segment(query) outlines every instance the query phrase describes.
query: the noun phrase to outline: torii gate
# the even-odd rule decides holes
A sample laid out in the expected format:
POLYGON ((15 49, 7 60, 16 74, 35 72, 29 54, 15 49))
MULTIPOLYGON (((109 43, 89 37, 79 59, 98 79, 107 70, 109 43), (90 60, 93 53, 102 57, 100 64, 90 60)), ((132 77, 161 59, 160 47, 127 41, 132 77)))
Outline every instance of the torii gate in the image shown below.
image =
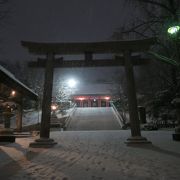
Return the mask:
POLYGON ((50 139, 50 127, 51 107, 51 103, 53 83, 53 71, 55 67, 82 67, 113 66, 117 66, 124 65, 125 67, 127 83, 129 112, 131 128, 131 137, 127 139, 126 143, 150 143, 147 139, 141 136, 140 125, 138 114, 136 93, 134 77, 133 65, 145 64, 146 60, 139 57, 140 56, 133 57, 131 53, 140 52, 144 52, 148 50, 150 46, 156 42, 156 38, 151 38, 147 39, 128 41, 107 41, 103 42, 75 43, 45 43, 22 41, 21 45, 28 49, 30 53, 37 55, 46 55, 47 59, 39 59, 35 62, 30 62, 30 66, 39 67, 45 67, 45 77, 43 97, 42 108, 42 114, 40 135, 40 139, 35 140, 32 144, 31 142, 30 147, 50 147, 57 143, 52 139, 50 139), (124 56, 109 60, 107 59, 97 60, 93 59, 93 54, 106 54, 104 53, 120 54, 120 53, 124 56), (59 59, 55 59, 55 55, 78 55, 80 54, 85 54, 85 60, 77 60, 65 61, 61 58, 59 59))

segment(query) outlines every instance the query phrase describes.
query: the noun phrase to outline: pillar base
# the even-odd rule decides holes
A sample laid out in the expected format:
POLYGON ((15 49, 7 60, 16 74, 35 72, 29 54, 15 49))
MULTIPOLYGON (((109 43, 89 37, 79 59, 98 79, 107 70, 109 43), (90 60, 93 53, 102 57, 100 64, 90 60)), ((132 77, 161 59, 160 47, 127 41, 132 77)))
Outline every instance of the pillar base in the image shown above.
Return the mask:
POLYGON ((176 134, 172 134, 173 140, 178 141, 180 141, 180 133, 174 133, 176 134))
POLYGON ((15 142, 15 138, 17 138, 13 135, 0 135, 0 142, 11 142, 11 143, 15 142))
POLYGON ((125 144, 130 145, 136 144, 134 145, 141 144, 150 144, 152 143, 145 138, 146 137, 138 136, 134 136, 129 138, 128 138, 126 142, 125 140, 125 144))
POLYGON ((13 134, 13 130, 9 128, 1 128, 0 131, 0 135, 12 135, 13 134))
POLYGON ((13 130, 9 128, 3 128, 1 129, 0 130, 0 142, 11 142, 11 143, 15 142, 15 138, 16 138, 13 134, 13 130))
POLYGON ((39 138, 41 139, 36 139, 35 142, 30 143, 29 146, 29 147, 36 148, 50 148, 57 144, 57 143, 53 141, 55 140, 48 138, 39 138))

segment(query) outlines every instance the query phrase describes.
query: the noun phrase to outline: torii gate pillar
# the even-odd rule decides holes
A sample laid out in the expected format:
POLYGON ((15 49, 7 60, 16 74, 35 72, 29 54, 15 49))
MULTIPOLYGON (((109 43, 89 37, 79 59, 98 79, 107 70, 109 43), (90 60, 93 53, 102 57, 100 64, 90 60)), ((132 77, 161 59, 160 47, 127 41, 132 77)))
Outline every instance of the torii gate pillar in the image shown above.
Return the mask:
POLYGON ((54 140, 49 138, 50 132, 50 128, 51 110, 51 103, 52 95, 53 81, 53 77, 54 69, 53 64, 54 54, 52 53, 48 53, 47 56, 47 58, 45 72, 44 90, 43 95, 42 109, 41 124, 40 135, 40 139, 35 140, 35 142, 29 144, 31 145, 28 146, 33 147, 51 147, 58 143, 54 142, 54 140))
POLYGON ((128 99, 129 113, 130 119, 131 133, 131 137, 127 139, 126 144, 130 144, 145 143, 152 143, 149 141, 145 138, 141 136, 140 126, 140 122, 138 114, 137 103, 136 92, 134 76, 133 67, 131 59, 131 51, 128 51, 128 50, 124 52, 125 62, 125 68, 127 83, 128 99))

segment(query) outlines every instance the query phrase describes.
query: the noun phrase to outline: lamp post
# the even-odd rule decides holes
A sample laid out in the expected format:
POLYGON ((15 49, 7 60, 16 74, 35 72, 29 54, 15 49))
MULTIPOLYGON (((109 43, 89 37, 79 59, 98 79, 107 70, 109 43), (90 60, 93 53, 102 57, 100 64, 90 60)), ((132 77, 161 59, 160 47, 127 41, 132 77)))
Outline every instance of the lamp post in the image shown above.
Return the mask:
MULTIPOLYGON (((180 63, 179 52, 179 48, 178 44, 180 31, 180 27, 179 25, 176 25, 169 27, 167 30, 168 33, 173 40, 175 44, 176 55, 176 59, 178 63, 180 63)), ((175 140, 180 141, 180 94, 178 91, 176 95, 176 96, 172 102, 175 105, 176 109, 176 115, 178 124, 176 128, 175 129, 175 133, 173 135, 173 140, 175 140)))

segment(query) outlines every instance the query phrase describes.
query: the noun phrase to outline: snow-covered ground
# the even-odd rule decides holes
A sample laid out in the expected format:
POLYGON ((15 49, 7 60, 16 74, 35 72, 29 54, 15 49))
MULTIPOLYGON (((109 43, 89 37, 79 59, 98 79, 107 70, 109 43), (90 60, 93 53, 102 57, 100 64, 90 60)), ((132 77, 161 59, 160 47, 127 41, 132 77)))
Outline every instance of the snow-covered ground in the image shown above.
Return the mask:
MULTIPOLYGON (((41 111, 28 111, 30 112, 25 112, 23 113, 22 122, 22 126, 32 125, 33 124, 38 124, 36 123, 40 122, 41 118, 41 111)), ((12 118, 11 119, 11 127, 14 128, 16 127, 16 118, 14 117, 12 118)))
MULTIPOLYGON (((22 126, 25 126, 39 123, 40 121, 41 123, 41 116, 42 112, 41 111, 33 110, 27 110, 29 111, 24 111, 23 113, 22 122, 22 126)), ((61 117, 68 116, 70 114, 73 109, 74 108, 71 108, 69 109, 63 112, 65 113, 61 114, 63 113, 58 113, 56 114, 58 118, 63 118, 61 117)), ((16 126, 16 118, 14 115, 11 119, 11 128, 15 128, 16 126)), ((3 123, 2 124, 1 122, 0 127, 3 127, 3 123)))
POLYGON ((36 149, 28 148, 28 143, 34 140, 32 138, 20 139, 16 139, 16 143, 4 146, 0 146, 0 157, 2 161, 0 163, 0 179, 24 180, 31 179, 38 180, 42 179, 61 180, 133 180, 180 180, 180 173, 179 169, 180 165, 180 155, 179 151, 180 147, 180 143, 172 140, 172 131, 143 131, 142 134, 144 136, 154 144, 150 145, 126 146, 124 142, 130 135, 130 130, 119 130, 117 131, 67 131, 63 132, 59 131, 55 131, 51 132, 51 137, 58 143, 55 147, 48 149, 36 149))

